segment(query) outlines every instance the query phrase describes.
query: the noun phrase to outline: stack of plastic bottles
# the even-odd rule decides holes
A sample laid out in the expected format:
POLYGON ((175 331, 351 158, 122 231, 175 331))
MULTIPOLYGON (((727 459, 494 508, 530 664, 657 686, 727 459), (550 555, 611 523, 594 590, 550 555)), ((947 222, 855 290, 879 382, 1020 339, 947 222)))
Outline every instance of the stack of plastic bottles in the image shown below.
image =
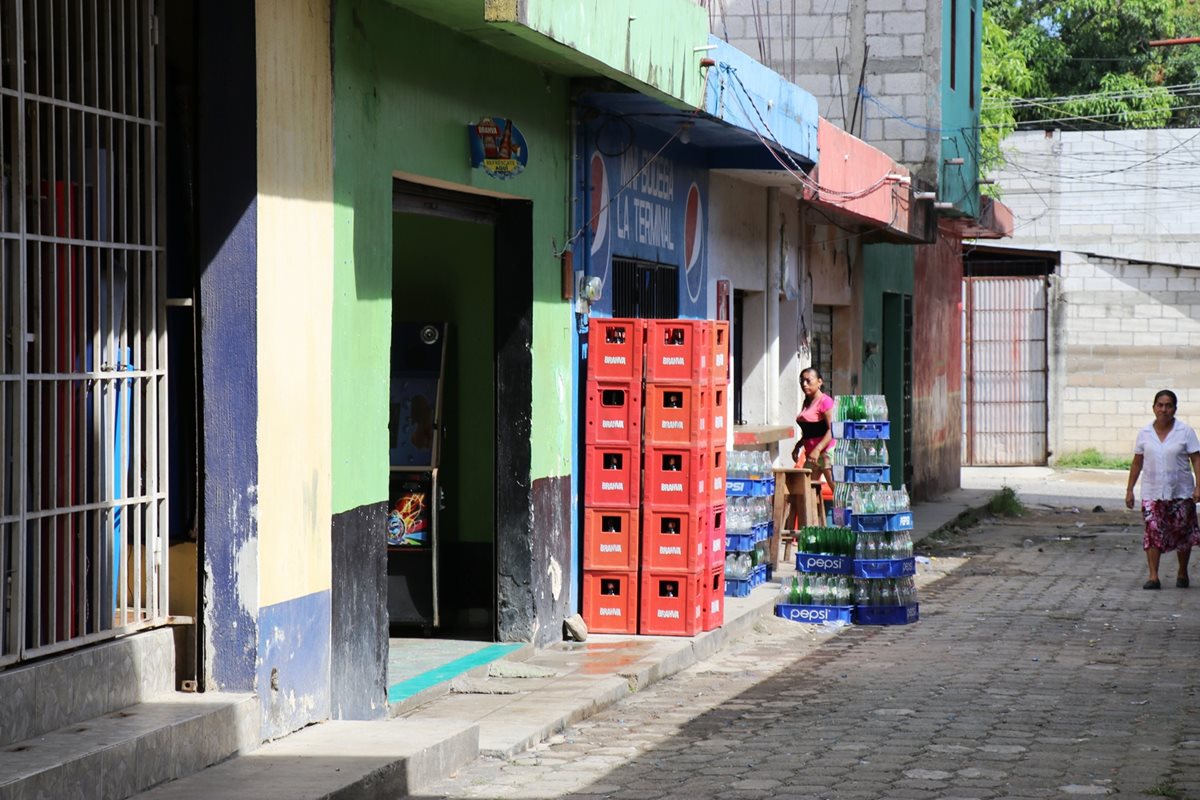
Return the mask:
POLYGON ((833 519, 836 528, 805 529, 797 562, 798 577, 782 587, 776 609, 778 616, 804 622, 851 622, 873 625, 898 625, 917 621, 919 612, 913 576, 915 572, 911 534, 913 520, 906 489, 891 489, 887 445, 890 434, 886 400, 880 395, 840 396, 835 403, 834 437, 838 440, 833 459, 835 485, 833 519))
POLYGON ((769 580, 767 545, 773 530, 772 501, 774 490, 772 463, 767 451, 733 451, 728 460, 726 486, 727 499, 726 518, 725 596, 746 597, 753 588, 769 580))

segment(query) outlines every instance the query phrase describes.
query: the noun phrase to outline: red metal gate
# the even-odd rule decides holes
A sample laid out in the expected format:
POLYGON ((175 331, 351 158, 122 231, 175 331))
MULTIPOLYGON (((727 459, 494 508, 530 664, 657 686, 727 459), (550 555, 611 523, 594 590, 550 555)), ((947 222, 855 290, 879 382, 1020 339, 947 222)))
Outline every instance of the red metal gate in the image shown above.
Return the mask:
POLYGON ((1047 461, 1047 280, 1041 277, 965 277, 963 284, 963 464, 973 466, 1006 465, 1042 465, 1047 461))

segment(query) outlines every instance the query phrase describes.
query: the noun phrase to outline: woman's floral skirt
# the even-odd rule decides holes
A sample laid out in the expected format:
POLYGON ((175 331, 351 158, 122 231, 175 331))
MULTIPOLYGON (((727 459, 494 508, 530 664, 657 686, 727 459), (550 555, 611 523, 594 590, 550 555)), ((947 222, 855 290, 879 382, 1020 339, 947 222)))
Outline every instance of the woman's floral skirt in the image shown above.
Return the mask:
POLYGON ((1191 498, 1175 498, 1177 499, 1142 500, 1142 512, 1145 523, 1143 542, 1143 549, 1155 548, 1162 552, 1179 551, 1187 552, 1195 545, 1200 545, 1200 527, 1197 522, 1196 504, 1191 498))

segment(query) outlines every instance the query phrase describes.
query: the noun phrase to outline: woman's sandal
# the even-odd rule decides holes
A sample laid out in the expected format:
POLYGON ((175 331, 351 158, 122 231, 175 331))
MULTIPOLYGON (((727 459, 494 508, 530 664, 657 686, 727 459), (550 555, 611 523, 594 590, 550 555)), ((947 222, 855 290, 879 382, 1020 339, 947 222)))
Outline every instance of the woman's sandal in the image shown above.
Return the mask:
POLYGON ((1185 576, 1186 577, 1177 577, 1176 584, 1177 588, 1189 588, 1189 578, 1185 576))
POLYGON ((1145 590, 1156 590, 1161 589, 1161 584, 1159 580, 1149 580, 1144 583, 1142 588, 1145 590))

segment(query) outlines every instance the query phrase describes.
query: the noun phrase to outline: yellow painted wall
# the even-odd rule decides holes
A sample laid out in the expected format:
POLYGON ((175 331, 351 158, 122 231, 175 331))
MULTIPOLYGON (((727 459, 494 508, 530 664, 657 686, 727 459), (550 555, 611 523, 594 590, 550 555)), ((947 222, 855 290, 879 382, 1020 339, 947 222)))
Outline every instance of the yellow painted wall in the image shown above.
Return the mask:
POLYGON ((260 607, 304 596, 331 588, 331 384, 333 218, 332 119, 329 0, 256 0, 258 139, 258 239, 259 523, 260 607))

